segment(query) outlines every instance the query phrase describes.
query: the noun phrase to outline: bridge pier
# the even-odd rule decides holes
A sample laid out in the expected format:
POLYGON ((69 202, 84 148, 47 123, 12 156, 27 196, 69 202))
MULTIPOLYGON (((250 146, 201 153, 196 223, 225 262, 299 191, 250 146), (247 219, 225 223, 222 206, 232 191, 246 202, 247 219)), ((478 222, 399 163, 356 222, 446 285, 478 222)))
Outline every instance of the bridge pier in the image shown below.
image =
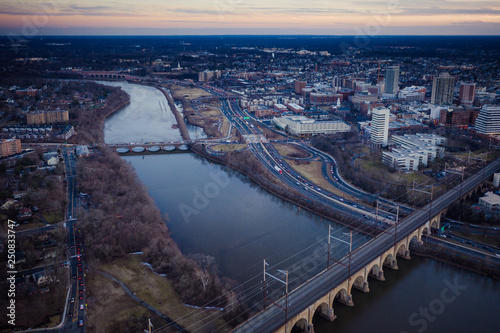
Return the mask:
POLYGON ((332 322, 336 319, 336 315, 334 314, 334 310, 335 309, 331 308, 324 312, 322 311, 317 313, 320 315, 320 316, 329 321, 332 322))
POLYGON ((380 270, 376 273, 370 273, 369 276, 377 280, 381 281, 385 281, 385 278, 383 270, 380 270))
POLYGON ((355 282, 353 285, 355 288, 366 293, 369 292, 369 286, 367 281, 365 281, 361 284, 362 283, 358 284, 355 282))
POLYGON ((388 262, 389 263, 384 263, 384 265, 394 270, 398 270, 399 268, 397 264, 397 260, 395 259, 393 259, 388 262))
POLYGON ((399 256, 405 259, 409 260, 411 259, 410 252, 409 250, 405 250, 403 255, 401 255, 399 256))
POLYGON ((354 304, 352 300, 352 296, 346 293, 344 294, 340 294, 339 300, 340 302, 341 303, 347 306, 354 306, 354 304))

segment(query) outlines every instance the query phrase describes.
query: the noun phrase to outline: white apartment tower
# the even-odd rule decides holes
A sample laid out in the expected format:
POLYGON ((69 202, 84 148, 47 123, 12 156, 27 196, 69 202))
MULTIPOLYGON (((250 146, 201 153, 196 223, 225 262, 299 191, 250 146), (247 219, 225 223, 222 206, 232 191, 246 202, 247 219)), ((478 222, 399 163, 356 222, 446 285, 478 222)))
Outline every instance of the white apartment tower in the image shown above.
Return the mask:
POLYGON ((490 135, 500 134, 500 105, 484 105, 481 109, 479 114, 476 120, 475 125, 476 132, 481 134, 490 135))
POLYGON ((372 112, 371 135, 371 140, 372 144, 376 145, 387 146, 389 125, 390 111, 388 108, 384 108, 380 107, 381 108, 375 108, 372 112))
POLYGON ((389 66, 386 71, 385 83, 385 87, 384 92, 386 93, 393 94, 397 93, 399 86, 398 88, 399 80, 399 66, 389 66))

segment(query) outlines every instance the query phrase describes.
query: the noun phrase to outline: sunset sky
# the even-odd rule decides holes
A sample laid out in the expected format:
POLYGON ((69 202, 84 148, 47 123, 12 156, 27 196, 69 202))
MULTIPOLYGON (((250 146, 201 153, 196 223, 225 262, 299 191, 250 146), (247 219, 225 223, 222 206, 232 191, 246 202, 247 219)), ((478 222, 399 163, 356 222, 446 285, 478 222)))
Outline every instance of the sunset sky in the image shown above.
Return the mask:
POLYGON ((0 0, 0 34, 47 35, 181 35, 204 34, 309 34, 344 35, 498 35, 500 31, 500 1, 449 0, 361 0, 350 3, 344 0, 169 0, 104 0, 100 1, 48 0, 0 0))

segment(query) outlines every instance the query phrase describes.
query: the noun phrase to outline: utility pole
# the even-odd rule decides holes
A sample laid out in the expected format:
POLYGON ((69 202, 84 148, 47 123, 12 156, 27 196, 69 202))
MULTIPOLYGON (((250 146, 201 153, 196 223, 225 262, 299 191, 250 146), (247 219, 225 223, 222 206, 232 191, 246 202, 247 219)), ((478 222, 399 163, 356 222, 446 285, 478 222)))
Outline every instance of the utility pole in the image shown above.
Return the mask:
POLYGON ((152 333, 152 328, 153 326, 150 319, 148 319, 148 330, 144 330, 145 333, 152 333))
POLYGON ((331 236, 331 226, 329 226, 328 248, 328 249, 328 269, 330 266, 330 261, 333 261, 342 265, 348 268, 348 274, 349 278, 351 276, 351 272, 350 268, 351 264, 352 242, 352 229, 348 234, 343 232, 343 236, 344 235, 349 235, 350 239, 349 242, 346 241, 333 236, 331 236), (342 243, 350 245, 349 246, 349 261, 348 265, 345 264, 330 257, 330 239, 332 238, 342 243))
POLYGON ((264 305, 264 309, 266 308, 265 303, 267 299, 275 305, 281 308, 285 313, 285 325, 288 320, 288 269, 287 271, 281 270, 276 270, 284 275, 285 275, 285 281, 267 272, 266 273, 266 268, 269 264, 267 263, 265 259, 263 260, 263 264, 264 272, 263 270, 264 278, 263 282, 264 284, 264 288, 263 286, 264 294, 264 300, 263 298, 264 305), (265 280, 266 276, 267 276, 285 285, 285 305, 283 306, 269 298, 269 300, 266 296, 266 289, 265 280))

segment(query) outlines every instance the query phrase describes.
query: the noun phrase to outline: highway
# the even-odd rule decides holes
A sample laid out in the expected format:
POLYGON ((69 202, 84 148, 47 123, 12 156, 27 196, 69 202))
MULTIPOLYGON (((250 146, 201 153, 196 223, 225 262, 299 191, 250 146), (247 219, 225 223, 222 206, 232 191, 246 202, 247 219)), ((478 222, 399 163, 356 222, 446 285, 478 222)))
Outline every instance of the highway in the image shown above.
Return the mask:
MULTIPOLYGON (((416 211, 389 229, 353 251, 351 255, 351 272, 356 272, 364 267, 399 241, 427 222, 430 216, 434 216, 459 198, 461 193, 466 193, 500 169, 500 159, 497 160, 485 167, 484 172, 478 172, 426 206, 416 211)), ((288 299, 288 319, 302 311, 314 301, 327 293, 348 278, 348 268, 340 264, 336 264, 322 272, 289 294, 288 299)), ((272 305, 236 328, 233 332, 257 332, 262 333, 273 332, 284 324, 285 320, 284 311, 276 305, 272 305)), ((341 259, 344 263, 348 261, 348 256, 341 259)), ((284 305, 284 300, 280 299, 280 304, 284 305)))
MULTIPOLYGON (((247 140, 248 147, 268 170, 283 183, 294 189, 309 201, 319 203, 335 211, 339 214, 350 217, 352 220, 362 221, 363 224, 381 229, 385 229, 391 226, 396 219, 395 215, 390 212, 379 210, 378 215, 374 207, 370 205, 365 205, 361 203, 348 200, 314 184, 300 175, 299 173, 292 169, 286 161, 277 151, 273 145, 269 143, 257 126, 250 121, 243 119, 243 115, 237 104, 237 101, 233 99, 221 99, 221 109, 224 114, 229 120, 240 132, 245 138, 253 138, 253 140, 247 140)), ((338 172, 332 166, 335 164, 332 157, 309 147, 307 149, 312 153, 314 157, 319 157, 323 162, 325 179, 330 175, 338 180, 339 178, 338 172)), ((343 191, 349 191, 348 194, 359 196, 359 191, 352 187, 339 182, 335 182, 335 186, 343 191)))

